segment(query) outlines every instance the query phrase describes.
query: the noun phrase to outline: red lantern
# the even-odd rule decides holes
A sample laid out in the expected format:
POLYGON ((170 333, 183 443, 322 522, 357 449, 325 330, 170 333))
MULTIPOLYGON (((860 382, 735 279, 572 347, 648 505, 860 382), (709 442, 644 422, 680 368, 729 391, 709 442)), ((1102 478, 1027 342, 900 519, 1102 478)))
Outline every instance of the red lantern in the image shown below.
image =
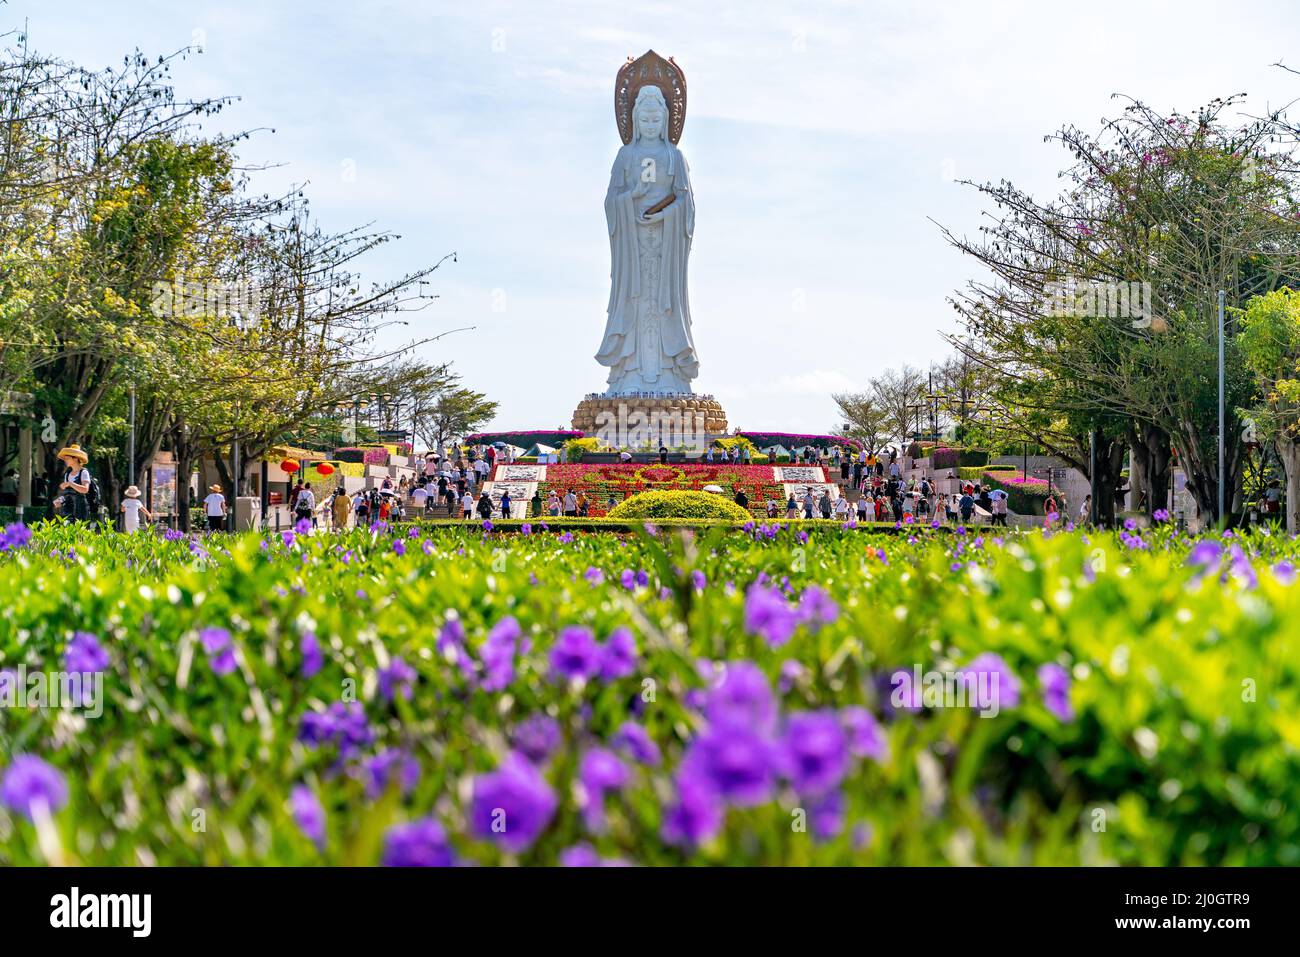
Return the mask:
POLYGON ((316 469, 317 473, 321 475, 326 476, 333 474, 335 470, 333 466, 328 463, 323 463, 317 464, 316 469))
POLYGON ((299 464, 296 462, 291 460, 287 460, 282 462, 280 466, 283 471, 291 474, 299 470, 299 464))

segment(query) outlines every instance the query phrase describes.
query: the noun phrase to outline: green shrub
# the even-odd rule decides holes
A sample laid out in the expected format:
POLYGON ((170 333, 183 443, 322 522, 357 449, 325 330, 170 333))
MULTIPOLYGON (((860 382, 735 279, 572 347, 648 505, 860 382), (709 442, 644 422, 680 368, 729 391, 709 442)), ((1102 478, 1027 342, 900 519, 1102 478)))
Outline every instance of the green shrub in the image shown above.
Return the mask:
POLYGON ((728 499, 715 493, 683 490, 685 491, 651 491, 639 493, 616 505, 607 515, 613 519, 653 519, 676 518, 720 519, 744 523, 752 520, 752 515, 745 509, 728 499))
POLYGON ((597 451, 600 446, 599 439, 595 437, 586 437, 566 440, 563 447, 566 454, 566 462, 575 463, 581 462, 585 453, 597 451))
POLYGON ((1011 465, 993 465, 991 466, 962 466, 957 469, 959 478, 965 481, 978 482, 983 482, 985 475, 991 473, 1015 473, 1020 470, 1011 465))

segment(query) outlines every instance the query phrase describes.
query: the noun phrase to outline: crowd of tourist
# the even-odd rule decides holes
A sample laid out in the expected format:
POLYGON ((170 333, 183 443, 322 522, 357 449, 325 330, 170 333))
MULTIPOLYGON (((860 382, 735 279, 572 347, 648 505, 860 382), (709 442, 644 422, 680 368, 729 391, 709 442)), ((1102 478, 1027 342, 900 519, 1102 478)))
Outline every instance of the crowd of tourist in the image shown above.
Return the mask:
MULTIPOLYGON (((602 505, 580 489, 537 490, 528 502, 513 501, 507 488, 495 502, 485 487, 498 464, 511 464, 514 450, 511 446, 457 445, 429 452, 415 464, 412 475, 383 478, 377 487, 348 491, 343 482, 331 489, 315 489, 310 481, 297 481, 285 500, 295 522, 333 528, 366 527, 373 523, 437 517, 482 520, 505 517, 585 517, 612 509, 619 500, 612 493, 602 505)), ((964 525, 979 521, 1005 527, 1009 514, 1009 496, 1003 489, 962 481, 958 491, 940 492, 938 479, 926 474, 905 478, 900 453, 891 446, 878 452, 837 446, 826 449, 810 445, 794 453, 793 463, 824 468, 830 483, 792 483, 803 490, 789 493, 784 502, 770 498, 762 508, 769 519, 815 519, 866 522, 944 522, 964 525)), ((57 453, 64 467, 55 506, 64 517, 84 521, 98 511, 98 486, 87 467, 88 455, 74 444, 57 453)), ((207 530, 217 532, 231 527, 230 509, 221 486, 213 484, 202 502, 207 530)), ((119 509, 123 531, 134 531, 155 517, 143 506, 140 490, 133 485, 126 489, 119 509)), ((703 454, 703 462, 750 464, 753 457, 749 446, 729 447, 712 446, 703 454)), ((1063 495, 1055 492, 1046 503, 1047 522, 1064 521, 1069 514, 1063 495)), ((1087 523, 1092 502, 1084 500, 1077 517, 1080 524, 1087 523)), ((745 509, 751 506, 745 491, 737 489, 733 498, 745 509)))

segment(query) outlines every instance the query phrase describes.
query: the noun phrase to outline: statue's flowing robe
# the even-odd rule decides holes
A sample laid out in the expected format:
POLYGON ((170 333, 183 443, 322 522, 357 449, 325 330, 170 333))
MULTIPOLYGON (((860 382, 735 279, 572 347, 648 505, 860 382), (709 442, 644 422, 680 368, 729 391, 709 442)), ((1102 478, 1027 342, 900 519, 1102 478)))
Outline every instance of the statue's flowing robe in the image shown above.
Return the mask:
POLYGON ((605 203, 611 250, 611 289, 605 333, 596 360, 610 369, 609 395, 627 391, 679 391, 662 383, 671 375, 687 389, 698 373, 698 360, 692 336, 687 287, 687 265, 693 232, 695 211, 686 162, 679 149, 669 143, 668 184, 677 199, 664 210, 657 287, 651 291, 643 281, 638 234, 638 215, 630 191, 642 174, 631 145, 622 146, 615 160, 605 203), (643 349, 638 336, 639 303, 644 296, 653 298, 657 306, 660 350, 643 349))

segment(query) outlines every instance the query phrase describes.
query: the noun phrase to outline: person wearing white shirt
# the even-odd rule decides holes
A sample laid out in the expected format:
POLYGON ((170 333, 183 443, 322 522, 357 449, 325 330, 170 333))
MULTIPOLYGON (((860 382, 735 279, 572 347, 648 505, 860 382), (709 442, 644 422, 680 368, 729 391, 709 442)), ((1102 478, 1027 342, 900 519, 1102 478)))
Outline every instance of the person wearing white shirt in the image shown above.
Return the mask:
POLYGON ((475 505, 475 500, 470 492, 466 491, 461 499, 461 506, 463 513, 463 518, 466 520, 470 519, 474 511, 475 505))
POLYGON ((125 490, 120 509, 123 516, 123 531, 127 533, 138 531, 141 526, 140 518, 142 514, 148 522, 153 520, 152 514, 145 508, 140 500, 141 492, 137 486, 132 485, 125 490))
POLYGON ((564 516, 576 517, 577 513, 577 498, 572 490, 568 490, 564 497, 564 516))
POLYGON ((426 487, 421 485, 415 487, 411 493, 412 507, 422 514, 426 506, 429 493, 426 487))
POLYGON ((993 503, 993 509, 992 524, 996 525, 1007 526, 1008 502, 1009 497, 1006 491, 1002 489, 994 489, 989 493, 993 503))
POLYGON ((227 507, 225 498, 221 491, 221 486, 215 484, 210 486, 209 495, 204 499, 205 513, 209 530, 218 531, 224 531, 227 512, 227 507))

